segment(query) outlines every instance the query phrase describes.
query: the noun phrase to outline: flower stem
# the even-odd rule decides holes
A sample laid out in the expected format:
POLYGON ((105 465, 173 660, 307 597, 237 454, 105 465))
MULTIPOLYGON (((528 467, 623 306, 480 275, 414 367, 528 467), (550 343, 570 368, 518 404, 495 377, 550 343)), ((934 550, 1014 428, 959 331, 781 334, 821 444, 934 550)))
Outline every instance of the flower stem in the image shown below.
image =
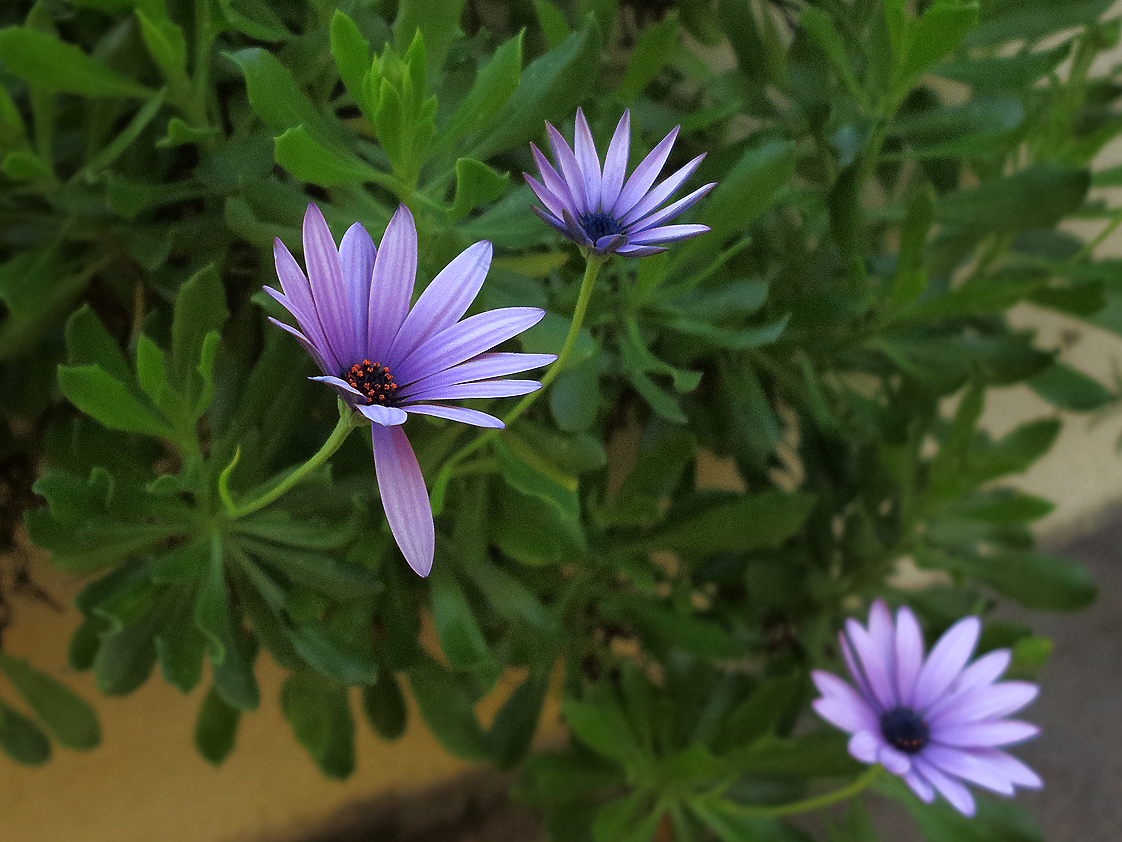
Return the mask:
POLYGON ((811 812, 841 801, 847 800, 857 795, 870 786, 880 774, 883 767, 876 763, 851 783, 841 788, 799 801, 775 805, 748 805, 726 801, 722 804, 722 808, 737 815, 755 817, 777 817, 811 812))
MULTIPOLYGON (((524 396, 501 420, 507 428, 529 408, 563 369, 574 347, 583 322, 599 270, 605 261, 606 257, 591 255, 587 258, 586 267, 570 327, 561 349, 557 357, 541 380, 541 388, 524 396)), ((490 441, 502 431, 499 429, 488 429, 451 457, 444 467, 443 471, 449 471, 470 454, 490 441)))
POLYGON ((258 511, 281 497, 334 454, 357 425, 352 410, 340 400, 339 405, 339 421, 324 445, 310 459, 293 470, 270 489, 251 501, 239 505, 235 504, 229 492, 228 483, 229 477, 238 460, 237 453, 219 478, 219 493, 225 507, 227 516, 231 519, 236 519, 258 511))

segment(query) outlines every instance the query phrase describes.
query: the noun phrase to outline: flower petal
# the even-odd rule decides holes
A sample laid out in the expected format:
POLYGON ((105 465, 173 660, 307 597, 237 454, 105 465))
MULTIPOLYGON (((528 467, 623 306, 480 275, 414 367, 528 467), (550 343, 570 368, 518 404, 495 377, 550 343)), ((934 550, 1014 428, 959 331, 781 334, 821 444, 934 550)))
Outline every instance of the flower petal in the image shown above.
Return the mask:
POLYGON ((879 727, 878 717, 865 699, 847 683, 833 674, 818 670, 813 670, 811 676, 822 697, 812 703, 815 710, 825 719, 842 730, 852 733, 863 730, 876 731, 879 727))
POLYGON ((375 424, 372 428, 373 453, 379 491, 390 528, 397 544, 412 569, 424 578, 431 570, 435 549, 435 533, 432 511, 424 481, 415 455, 401 426, 386 427, 375 424))
POLYGON ((418 392, 410 397, 417 401, 454 400, 476 398, 494 398, 520 396, 541 389, 540 381, 525 379, 497 379, 436 387, 418 392))
POLYGON ((988 720, 943 727, 937 727, 932 724, 931 740, 943 745, 965 748, 986 748, 1019 743, 1037 736, 1040 732, 1040 728, 1030 723, 1018 720, 988 720))
POLYGON ((523 172, 524 179, 528 185, 552 216, 560 220, 565 206, 561 199, 554 194, 536 179, 527 173, 523 172))
POLYGON ((303 236, 304 256, 313 300, 328 342, 341 364, 346 365, 350 355, 350 350, 359 341, 354 332, 354 324, 348 312, 348 292, 345 286, 337 247, 321 211, 315 204, 309 204, 303 220, 303 236))
POLYGON ((923 752, 924 759, 946 773, 1004 795, 1014 795, 1014 785, 994 767, 981 761, 967 752, 935 745, 928 745, 923 752))
POLYGON ((545 125, 550 146, 554 154, 554 158, 560 167, 574 204, 576 215, 582 214, 588 210, 589 206, 584 175, 575 155, 559 132, 547 121, 545 125))
POLYGON ((334 376, 327 375, 323 376, 308 377, 308 379, 319 382, 325 383, 351 395, 356 396, 364 400, 367 398, 363 393, 354 388, 351 384, 344 380, 334 376))
POLYGON ((444 386, 471 382, 510 375, 549 365, 556 360, 556 355, 507 352, 481 354, 458 365, 443 370, 408 385, 399 391, 399 398, 405 399, 422 390, 444 386))
POLYGON ((276 271, 284 294, 296 310, 289 308, 293 315, 298 320, 301 330, 311 344, 317 348, 319 359, 323 361, 322 370, 336 373, 341 370, 341 364, 327 340, 324 328, 312 297, 310 287, 303 272, 284 244, 278 239, 274 239, 274 256, 276 271))
POLYGON ((851 756, 860 761, 869 764, 877 763, 877 750, 886 743, 879 737, 879 732, 865 731, 859 731, 852 736, 848 742, 847 749, 851 756))
POLYGON ((416 348, 397 368, 395 375, 400 388, 415 381, 463 362, 511 338, 537 323, 544 317, 544 310, 531 307, 511 307, 492 310, 472 316, 445 329, 416 348))
POLYGON ((895 654, 896 684, 899 703, 906 707, 911 707, 915 680, 923 664, 924 652, 924 643, 922 631, 914 614, 908 606, 901 606, 898 610, 896 620, 895 654))
POLYGON ((885 659, 886 647, 884 641, 874 639, 870 633, 853 619, 846 622, 846 633, 860 660, 861 667, 874 697, 881 707, 879 713, 896 708, 897 702, 889 665, 885 659))
POLYGON ((468 424, 479 427, 502 429, 506 426, 501 420, 487 413, 465 407, 430 404, 413 404, 405 407, 408 412, 422 414, 468 424))
POLYGON ((618 219, 624 217, 644 196, 650 188, 665 165, 680 128, 676 126, 643 160, 636 168, 622 189, 619 196, 612 209, 613 215, 618 219))
POLYGON ((891 773, 898 776, 906 774, 913 767, 909 756, 890 745, 885 744, 879 747, 877 753, 877 761, 891 773))
POLYGON ((633 235, 661 224, 681 214, 706 195, 717 185, 713 182, 702 186, 693 192, 660 210, 644 217, 632 225, 628 226, 629 235, 633 235))
POLYGON ((957 811, 966 816, 970 817, 974 815, 976 808, 974 800, 968 789, 957 780, 941 771, 923 759, 922 755, 918 755, 913 758, 913 763, 917 771, 938 790, 957 811))
POLYGON ((335 370, 335 366, 330 366, 321 354, 319 350, 298 330, 272 317, 268 317, 269 321, 289 333, 296 337, 305 350, 320 369, 325 372, 335 370))
MULTIPOLYGON (((574 198, 568 184, 557 172, 533 142, 530 142, 531 151, 542 178, 542 182, 546 189, 556 197, 566 207, 574 213, 579 213, 577 202, 574 198)), ((561 216, 559 211, 557 217, 561 216)))
POLYGON ((927 781, 915 768, 913 763, 913 768, 907 773, 902 776, 904 781, 918 798, 925 803, 929 804, 933 802, 935 795, 933 787, 927 781))
POLYGON ((671 197, 696 170, 705 157, 704 153, 696 157, 662 181, 641 199, 627 213, 622 216, 620 221, 626 226, 648 215, 671 197))
POLYGON ((386 356, 390 370, 396 370, 397 363, 428 339, 454 324, 461 318, 478 294, 489 269, 492 256, 492 244, 488 241, 480 241, 465 249, 441 270, 420 296, 402 324, 386 356))
POLYGON ((536 214, 541 220, 555 229, 565 237, 572 239, 572 235, 564 222, 555 218, 549 213, 534 205, 530 205, 530 210, 536 214))
POLYGON ((356 222, 345 232, 339 248, 339 258, 347 293, 348 309, 352 320, 355 340, 350 349, 349 359, 352 363, 360 361, 364 354, 368 329, 368 302, 376 251, 372 238, 362 224, 356 222))
POLYGON ((590 129, 582 110, 579 106, 576 112, 574 138, 574 150, 577 161, 584 178, 585 192, 588 202, 587 208, 593 210, 599 208, 601 201, 601 176, 600 161, 590 129))
POLYGON ((1010 681, 971 689, 965 693, 945 696, 929 709, 927 718, 931 726, 947 726, 986 719, 996 719, 1018 711, 1030 704, 1039 695, 1039 686, 1028 682, 1010 681))
POLYGON ((649 256, 667 251, 667 249, 662 247, 643 246, 635 245, 629 245, 617 249, 615 253, 621 256, 639 258, 637 257, 649 256))
POLYGON ((913 702, 916 710, 923 712, 944 693, 959 676, 974 650, 982 626, 977 617, 968 617, 959 621, 942 636, 930 653, 917 678, 913 694, 913 702))
POLYGON ((599 254, 607 254, 615 252, 617 249, 627 244, 628 240, 627 235, 620 233, 621 234, 606 235, 596 240, 594 247, 594 251, 599 254))
POLYGON ((409 309, 417 268, 417 234, 413 218, 406 205, 400 205, 391 220, 382 239, 374 265, 368 301, 368 334, 364 356, 374 362, 384 362, 409 309))
POLYGON ((648 229, 629 237, 630 242, 637 244, 657 244, 674 242, 693 237, 706 232, 710 230, 709 226, 698 224, 675 224, 648 229))
POLYGON ((860 665, 847 636, 844 630, 839 633, 839 645, 850 673, 858 687, 861 694, 871 704, 875 703, 875 698, 864 672, 860 665))
POLYGON ((376 426, 387 427, 399 426, 407 420, 407 414, 402 408, 385 406, 380 404, 365 404, 357 406, 358 411, 376 426))
POLYGON ((1044 786, 1042 779, 1030 768, 1017 758, 1001 750, 989 748, 964 750, 968 754, 989 765, 1015 785, 1030 789, 1040 789, 1044 786))
POLYGON ((629 110, 625 110, 614 132, 605 157, 601 186, 601 202, 599 207, 592 209, 610 211, 616 203, 625 178, 630 146, 630 121, 629 110))
POLYGON ((572 213, 567 209, 563 213, 563 219, 570 238, 579 245, 587 247, 593 245, 593 241, 579 224, 572 213))

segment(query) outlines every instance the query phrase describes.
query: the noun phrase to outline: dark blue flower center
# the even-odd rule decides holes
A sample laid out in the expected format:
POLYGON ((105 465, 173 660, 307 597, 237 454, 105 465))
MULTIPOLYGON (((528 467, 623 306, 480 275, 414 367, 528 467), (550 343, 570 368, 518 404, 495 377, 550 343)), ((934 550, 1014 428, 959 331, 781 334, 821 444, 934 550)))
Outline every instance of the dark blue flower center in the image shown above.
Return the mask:
POLYGON ((398 387, 388 367, 365 359, 360 363, 356 363, 350 368, 345 377, 348 383, 365 396, 366 404, 393 405, 395 401, 395 394, 398 387))
POLYGON ((929 742, 929 729, 918 713, 908 707, 897 707, 881 715, 880 724, 883 736, 890 745, 907 754, 918 754, 929 742))
POLYGON ((578 222, 590 239, 595 242, 602 237, 623 233, 623 228, 620 222, 608 212, 602 211, 589 211, 580 215, 578 222))

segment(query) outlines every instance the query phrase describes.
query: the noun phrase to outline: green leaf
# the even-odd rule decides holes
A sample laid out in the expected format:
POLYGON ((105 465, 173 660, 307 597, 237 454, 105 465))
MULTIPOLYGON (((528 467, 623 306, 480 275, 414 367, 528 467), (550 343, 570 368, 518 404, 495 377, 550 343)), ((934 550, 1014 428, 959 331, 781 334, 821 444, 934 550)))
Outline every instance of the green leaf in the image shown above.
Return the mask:
POLYGON ((1073 45, 1070 41, 1047 50, 1022 52, 1010 56, 973 58, 947 61, 930 68, 930 72, 947 79, 969 85, 978 91, 993 90, 1004 90, 1019 91, 1030 87, 1041 78, 1053 72, 1070 54, 1073 45))
POLYGON ((580 521, 563 516, 557 507, 537 497, 528 496, 504 484, 498 496, 500 503, 497 515, 488 522, 492 539, 505 554, 525 564, 534 565, 552 564, 585 553, 587 549, 587 541, 580 521))
POLYGON ((851 62, 844 39, 830 15, 818 7, 807 5, 800 11, 799 24, 809 37, 813 39, 823 51, 840 78, 851 93, 859 95, 860 87, 854 74, 851 62))
POLYGON ((51 90, 91 97, 112 97, 145 98, 154 95, 154 91, 120 74, 82 52, 78 47, 63 42, 51 35, 25 27, 8 27, 0 30, 0 50, 7 70, 27 81, 51 90))
POLYGON ((46 312, 55 300, 54 290, 57 277, 63 270, 57 242, 44 247, 26 249, 0 265, 0 298, 9 310, 12 318, 26 320, 34 318, 46 312))
POLYGON ((1090 184, 1090 176, 1087 171, 1060 168, 1050 164, 1038 164, 995 180, 984 182, 976 187, 958 190, 941 197, 936 209, 936 217, 940 222, 980 232, 995 230, 1013 230, 1037 227, 1047 227, 1077 210, 1082 204, 1090 184))
POLYGON ((330 36, 331 52, 342 80, 347 91, 369 120, 373 114, 375 103, 370 102, 366 96, 363 81, 367 73, 371 71, 371 53, 370 44, 362 35, 354 21, 341 10, 335 9, 330 26, 330 36))
POLYGON ((459 24, 465 0, 446 0, 434 3, 429 0, 401 0, 398 5, 398 13, 394 23, 395 42, 399 53, 403 53, 413 42, 418 31, 423 35, 425 52, 430 66, 436 75, 440 72, 449 48, 456 38, 459 31, 459 24))
POLYGON ((493 127, 470 153, 470 157, 484 161, 496 154, 521 146, 541 135, 544 120, 561 115, 571 114, 584 98, 596 77, 599 65, 600 37, 598 30, 590 26, 569 36, 560 46, 532 62, 522 74, 520 83, 509 98, 488 123, 493 127))
POLYGON ((882 156, 889 160, 909 158, 927 159, 953 157, 979 157, 1001 153, 1014 141, 1016 130, 1020 127, 1025 116, 1024 107, 1019 99, 1011 96, 987 98, 976 97, 963 104, 929 109, 898 118, 890 126, 889 135, 905 142, 909 148, 900 152, 882 156))
POLYGON ((277 163, 298 179, 325 187, 371 182, 385 183, 390 176, 375 169, 351 153, 328 147, 312 138, 303 124, 287 130, 275 140, 275 155, 277 163))
POLYGON ((197 750, 202 757, 215 766, 221 765, 233 749, 241 716, 241 710, 226 703, 216 687, 211 686, 201 705, 196 722, 194 740, 197 750))
POLYGON ((240 627, 235 627, 232 617, 223 560, 223 550, 219 538, 212 542, 210 562, 207 573, 198 590, 194 614, 195 624, 206 637, 213 670, 215 686, 226 702, 240 710, 255 710, 259 704, 260 696, 253 669, 256 652, 252 640, 246 638, 240 627))
POLYGON ((1076 562, 1043 553, 1003 551, 983 556, 950 555, 931 551, 921 551, 916 554, 916 562, 924 567, 935 567, 963 574, 1018 602, 1026 608, 1053 611, 1074 611, 1088 606, 1097 596, 1097 588, 1086 567, 1076 562))
POLYGON ((430 579, 433 619, 441 649, 451 666, 455 668, 470 670, 483 668, 498 669, 498 664, 479 626, 474 613, 457 580, 449 568, 445 566, 435 571, 430 579))
POLYGON ((641 790, 635 790, 629 794, 600 806, 592 826, 592 834, 593 842, 649 842, 653 839, 662 819, 663 810, 661 806, 653 806, 651 793, 641 790))
POLYGON ((661 21, 645 28, 639 35, 630 55, 617 93, 624 102, 633 102, 659 73, 673 55, 679 43, 679 30, 678 17, 675 10, 671 10, 661 21))
POLYGON ((61 391, 78 409, 94 418, 109 428, 160 437, 169 437, 173 434, 167 422, 141 403, 124 384, 96 365, 59 366, 58 378, 61 391))
POLYGON ((536 14, 543 35, 549 50, 555 50, 570 36, 571 31, 564 15, 558 7, 550 0, 533 0, 536 14))
POLYGON ((588 748, 605 758, 626 764, 641 755, 641 750, 625 714, 614 692, 609 689, 602 689, 587 700, 567 699, 562 702, 562 714, 571 732, 588 748))
POLYGON ((0 651, 0 667, 20 695, 40 720, 62 745, 76 749, 91 749, 100 743, 100 729, 94 709, 84 700, 60 682, 29 664, 0 651))
POLYGON ((274 566, 295 582, 336 600, 348 602, 376 595, 384 589, 383 579, 373 572, 337 561, 334 557, 318 552, 311 552, 263 541, 242 539, 239 543, 253 555, 274 566))
POLYGON ((529 673, 498 710, 486 735, 486 743, 489 754, 495 764, 502 769, 509 769, 521 761, 529 750, 540 719, 546 693, 549 686, 549 670, 537 670, 529 673))
POLYGON ((103 634, 93 665, 96 683, 99 690, 106 695, 126 695, 134 691, 147 680, 155 664, 156 652, 153 640, 154 622, 150 617, 140 622, 126 627, 119 632, 103 634))
POLYGON ((1030 43, 1044 36, 1074 27, 1082 27, 1102 17, 1112 7, 1112 0, 1068 0, 1060 5, 1047 0, 993 0, 983 4, 981 22, 968 39, 967 46, 974 47, 995 46, 1013 40, 1022 40, 1030 43))
POLYGON ((396 740, 404 733, 407 722, 407 711, 404 696, 393 671, 383 666, 374 682, 364 686, 362 690, 363 709, 370 725, 379 736, 387 740, 396 740))
POLYGON ((35 723, 5 703, 0 699, 0 750, 17 762, 29 766, 39 765, 49 760, 51 749, 47 737, 35 723))
POLYGON ((137 341, 137 374, 141 388, 145 391, 154 402, 158 402, 164 390, 169 386, 167 370, 163 351, 150 339, 142 334, 137 341))
POLYGON ((200 362, 204 361, 208 334, 220 332, 229 315, 226 305, 225 289, 217 270, 211 265, 201 269, 182 285, 175 300, 172 328, 171 379, 180 393, 184 395, 189 406, 193 406, 206 389, 208 377, 204 377, 200 370, 200 362))
POLYGON ((184 91, 189 82, 186 71, 187 48, 186 41, 182 28, 169 19, 165 14, 156 19, 141 8, 137 8, 136 15, 141 25, 141 33, 146 47, 166 80, 173 90, 184 91))
POLYGON ((156 649, 165 681, 186 694, 191 692, 201 680, 203 663, 207 644, 206 639, 193 624, 188 616, 175 619, 162 629, 155 638, 156 649))
POLYGON ((511 574, 485 560, 466 566, 466 573, 490 604, 495 612, 510 622, 522 624, 536 632, 548 641, 557 641, 561 638, 562 628, 559 618, 539 600, 530 590, 511 574))
POLYGON ((727 631, 714 622, 696 614, 677 610, 661 601, 650 599, 636 594, 599 596, 596 603, 597 608, 607 616, 618 618, 638 626, 646 634, 659 641, 666 649, 677 648, 705 657, 716 659, 734 658, 743 652, 743 646, 732 638, 727 631))
POLYGON ((591 357, 580 364, 564 368, 550 386, 548 399, 550 410, 559 429, 568 432, 588 430, 595 421, 602 401, 599 378, 599 359, 591 357))
POLYGON ((890 309, 903 306, 915 300, 927 287, 927 275, 923 261, 924 248, 933 221, 936 195, 929 182, 924 182, 908 196, 906 215, 900 234, 901 239, 894 280, 887 303, 890 309))
POLYGON ((477 73, 474 83, 450 117, 441 132, 438 144, 452 144, 488 125, 491 118, 511 96, 521 80, 522 46, 524 30, 499 46, 490 59, 477 73))
POLYGON ((322 623, 314 622, 284 628, 298 654, 315 670, 345 685, 365 684, 377 679, 379 667, 371 654, 353 641, 341 636, 322 623))
POLYGON ((503 193, 510 181, 509 173, 500 174, 485 164, 470 158, 459 158, 455 164, 456 176, 455 196, 450 215, 453 220, 463 219, 470 211, 479 205, 497 200, 503 193))
POLYGON ((319 143, 330 146, 340 146, 343 135, 335 119, 326 115, 311 103, 297 84, 291 72, 271 53, 261 47, 252 47, 224 54, 240 67, 245 77, 250 103, 254 111, 276 135, 302 124, 310 136, 319 143))
POLYGON ((907 28, 905 54, 898 64, 897 76, 901 94, 906 93, 914 77, 926 71, 929 67, 953 52, 977 25, 979 17, 979 5, 976 1, 959 3, 953 2, 935 2, 926 9, 918 21, 907 28))
POLYGON ((694 513, 668 513, 665 526, 637 542, 639 546, 650 550, 663 549, 694 555, 741 552, 778 547, 801 530, 815 503, 815 496, 803 492, 789 493, 771 491, 717 503, 694 513))
POLYGON ((1028 381, 1027 386, 1050 403, 1060 408, 1078 412, 1091 412, 1102 408, 1116 401, 1118 397, 1094 378, 1076 369, 1058 361, 1028 381))
POLYGON ((568 520, 578 520, 580 512, 580 504, 577 496, 578 478, 564 472, 544 459, 522 439, 512 434, 496 441, 495 452, 500 472, 507 483, 521 493, 538 499, 554 507, 562 518, 568 520))
POLYGON ((487 758, 487 747, 484 733, 473 711, 474 701, 449 672, 432 660, 426 657, 407 671, 409 684, 422 716, 430 731, 451 754, 467 760, 479 761, 487 758))
POLYGON ((328 777, 339 779, 348 777, 354 770, 354 724, 346 688, 328 682, 310 673, 294 673, 286 679, 281 691, 281 705, 283 713, 297 739, 328 777))

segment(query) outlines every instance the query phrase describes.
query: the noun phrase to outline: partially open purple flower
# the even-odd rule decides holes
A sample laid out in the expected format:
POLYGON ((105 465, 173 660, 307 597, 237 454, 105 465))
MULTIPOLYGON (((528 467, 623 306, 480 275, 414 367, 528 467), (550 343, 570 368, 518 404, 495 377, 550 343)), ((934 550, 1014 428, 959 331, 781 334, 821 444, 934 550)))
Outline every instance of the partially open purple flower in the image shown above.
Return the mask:
POLYGON ((677 126, 645 157, 625 183, 630 143, 630 111, 625 111, 613 135, 601 171, 600 160, 587 122, 580 108, 576 114, 574 152, 553 125, 546 123, 548 137, 560 174, 532 142, 531 148, 541 176, 541 182, 524 172, 524 178, 546 208, 531 207, 541 219, 594 255, 616 254, 637 257, 665 251, 664 244, 696 236, 710 229, 700 224, 664 224, 693 205, 716 185, 711 182, 669 205, 662 206, 694 172, 704 157, 702 153, 651 189, 666 162, 678 132, 677 126))
POLYGON ((484 353, 539 322, 545 311, 530 307, 501 308, 460 320, 479 291, 489 268, 493 249, 488 241, 476 242, 451 261, 433 280, 410 310, 417 265, 417 235, 413 217, 403 204, 392 217, 378 250, 364 227, 357 222, 346 231, 338 250, 320 210, 310 203, 304 218, 303 240, 307 277, 279 238, 274 244, 276 270, 283 292, 264 287, 297 320, 299 330, 271 318, 273 322, 296 337, 324 374, 311 379, 330 384, 347 404, 371 421, 377 483, 391 531, 406 560, 417 573, 427 577, 433 563, 435 538, 432 512, 419 464, 401 426, 412 412, 484 427, 502 428, 503 422, 488 413, 444 403, 448 400, 518 396, 540 389, 538 380, 499 378, 552 363, 553 354, 484 353))
POLYGON ((817 713, 851 735, 849 753, 866 764, 879 763, 903 779, 917 796, 929 804, 938 790, 962 815, 973 816, 976 803, 963 780, 1009 797, 1017 786, 1038 790, 1043 782, 1028 766, 997 747, 1019 743, 1040 733, 1031 723, 1003 718, 1027 706, 1038 694, 1038 685, 1017 681, 997 682, 1010 662, 1010 650, 994 650, 967 666, 982 627, 977 617, 966 617, 947 630, 925 660, 923 635, 914 614, 905 606, 898 610, 895 623, 886 605, 878 599, 872 606, 867 629, 851 618, 840 636, 841 650, 858 690, 830 673, 815 670, 811 675, 822 697, 812 702, 817 713))

